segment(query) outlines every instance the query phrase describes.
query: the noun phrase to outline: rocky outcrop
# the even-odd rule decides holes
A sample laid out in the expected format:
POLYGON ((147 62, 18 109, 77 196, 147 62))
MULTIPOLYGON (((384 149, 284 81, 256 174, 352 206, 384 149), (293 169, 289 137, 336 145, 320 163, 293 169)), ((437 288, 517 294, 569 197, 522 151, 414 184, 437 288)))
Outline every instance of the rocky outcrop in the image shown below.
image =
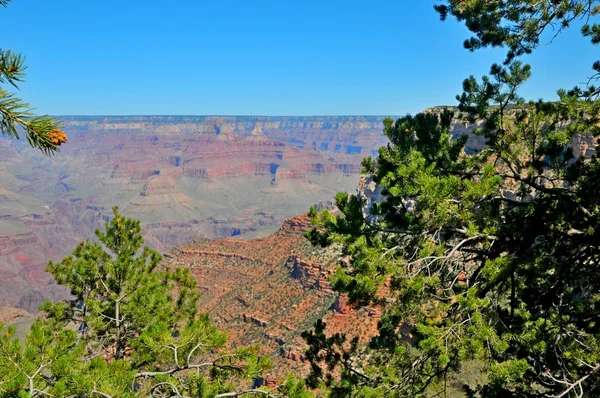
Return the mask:
POLYGON ((299 216, 286 219, 282 224, 280 228, 280 233, 291 233, 289 234, 302 233, 307 232, 311 227, 310 217, 306 215, 301 215, 303 216, 299 216))
POLYGON ((363 201, 363 214, 366 219, 371 222, 377 222, 378 216, 373 213, 373 206, 377 203, 382 202, 385 198, 382 192, 383 188, 375 181, 373 175, 363 175, 360 180, 357 189, 357 197, 363 201))
POLYGON ((338 295, 333 306, 334 311, 335 311, 341 314, 349 314, 352 310, 352 309, 348 303, 348 300, 347 296, 343 295, 338 295))
POLYGON ((294 254, 290 256, 286 262, 286 266, 291 270, 291 276, 302 284, 306 289, 317 289, 328 293, 332 293, 331 284, 328 280, 332 273, 332 270, 324 269, 322 264, 312 262, 299 259, 297 255, 294 254))
POLYGON ((183 167, 182 170, 182 175, 186 177, 198 179, 208 179, 210 176, 207 169, 205 168, 204 168, 183 167))
POLYGON ((597 153, 598 140, 591 135, 576 135, 573 139, 572 144, 573 154, 576 159, 582 157, 589 159, 597 153))
POLYGON ((259 377, 255 380, 253 387, 255 388, 266 387, 270 389, 272 389, 279 385, 281 378, 277 378, 272 376, 268 373, 267 375, 259 377))
POLYGON ((176 184, 174 178, 167 176, 158 176, 151 179, 144 185, 139 195, 148 197, 152 196, 156 196, 174 194, 181 194, 181 190, 179 188, 176 184))
POLYGON ((306 362, 306 359, 304 353, 296 349, 289 349, 281 348, 281 356, 285 359, 287 359, 296 362, 306 362))
POLYGON ((265 328, 268 326, 268 322, 259 318, 255 316, 251 316, 246 314, 242 314, 242 318, 244 322, 249 322, 261 327, 265 328))

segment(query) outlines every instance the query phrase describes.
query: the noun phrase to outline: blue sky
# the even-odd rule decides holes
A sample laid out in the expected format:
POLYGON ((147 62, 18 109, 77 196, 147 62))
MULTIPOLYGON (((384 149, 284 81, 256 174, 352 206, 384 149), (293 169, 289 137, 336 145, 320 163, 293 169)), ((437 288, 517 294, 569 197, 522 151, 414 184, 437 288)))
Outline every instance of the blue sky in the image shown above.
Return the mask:
MULTIPOLYGON (((304 1, 180 0, 163 1, 145 0, 14 0, 7 9, 0 8, 0 47, 18 51, 27 56, 27 81, 21 85, 21 96, 35 106, 39 112, 56 115, 75 114, 99 115, 154 114, 284 115, 397 115, 416 112, 433 105, 454 104, 463 79, 472 74, 480 76, 487 72, 491 63, 503 60, 503 51, 489 50, 470 53, 461 47, 468 34, 463 26, 453 21, 442 23, 433 9, 434 0, 304 1)), ((598 51, 573 29, 525 59, 533 65, 533 77, 522 92, 526 98, 554 98, 557 87, 573 87, 589 75, 598 51)))

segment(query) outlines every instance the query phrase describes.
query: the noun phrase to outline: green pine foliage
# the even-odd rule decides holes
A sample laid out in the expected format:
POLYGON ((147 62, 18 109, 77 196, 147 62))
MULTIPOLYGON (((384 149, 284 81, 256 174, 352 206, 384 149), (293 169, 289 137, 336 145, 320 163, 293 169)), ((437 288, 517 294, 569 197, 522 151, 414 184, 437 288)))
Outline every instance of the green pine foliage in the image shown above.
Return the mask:
MULTIPOLYGON (((391 143, 380 149, 378 159, 365 159, 363 169, 383 189, 384 199, 367 209, 361 197, 340 192, 336 198, 340 213, 309 211, 315 228, 306 235, 314 244, 325 245, 341 241, 345 258, 333 280, 336 290, 347 294, 355 305, 377 304, 385 308, 378 332, 368 347, 362 347, 340 335, 326 336, 322 322, 305 335, 312 368, 309 384, 328 389, 331 396, 386 397, 450 396, 448 383, 460 383, 461 370, 475 366, 481 377, 464 387, 459 396, 495 397, 600 396, 600 196, 600 159, 596 155, 586 159, 579 154, 579 139, 600 136, 598 92, 593 86, 559 91, 559 102, 525 102, 517 93, 533 71, 517 58, 536 49, 543 31, 554 24, 558 33, 578 18, 593 18, 599 10, 597 1, 473 1, 448 1, 436 7, 444 20, 449 14, 464 22, 475 35, 464 44, 471 51, 488 45, 508 48, 505 65, 492 65, 489 75, 480 80, 470 77, 464 81, 457 114, 436 111, 385 121, 384 133, 391 143), (452 117, 478 124, 477 133, 486 139, 487 148, 470 156, 463 151, 467 138, 450 139, 452 117)), ((597 26, 588 21, 582 33, 596 43, 597 26)))
POLYGON ((599 30, 600 26, 589 18, 596 16, 600 11, 600 3, 596 0, 544 0, 534 1, 512 0, 499 1, 491 0, 448 0, 443 3, 435 6, 443 21, 450 15, 465 23, 466 27, 475 35, 464 41, 464 47, 471 51, 487 47, 503 47, 508 49, 506 61, 507 63, 524 54, 529 54, 540 45, 541 39, 549 35, 551 39, 557 36, 575 22, 581 19, 585 22, 581 32, 597 44, 600 40, 599 30))
MULTIPOLYGON (((0 49, 0 134, 18 139, 23 131, 31 147, 39 149, 45 155, 50 155, 58 151, 58 147, 66 141, 66 136, 59 130, 60 126, 58 122, 49 116, 36 116, 33 112, 33 108, 9 91, 1 86, 8 85, 14 89, 18 89, 18 84, 24 81, 26 67, 23 56, 8 49, 0 49)), ((11 0, 0 0, 0 6, 7 7, 11 0)))
MULTIPOLYGON (((227 335, 211 324, 206 314, 197 314, 199 296, 195 282, 188 270, 167 268, 161 265, 161 256, 155 250, 143 246, 140 222, 121 215, 115 206, 113 217, 103 231, 96 231, 97 241, 86 241, 78 245, 70 256, 57 263, 49 262, 47 269, 58 283, 70 289, 72 300, 43 304, 44 317, 36 320, 23 342, 15 338, 13 327, 5 328, 0 338, 0 397, 29 397, 44 396, 159 397, 170 396, 219 397, 240 396, 253 378, 271 366, 269 359, 258 356, 258 347, 244 347, 232 350, 226 349, 227 335)), ((282 384, 295 396, 304 397, 298 391, 303 391, 302 384, 291 379, 282 384)), ((254 389, 249 394, 270 395, 269 389, 254 389)))

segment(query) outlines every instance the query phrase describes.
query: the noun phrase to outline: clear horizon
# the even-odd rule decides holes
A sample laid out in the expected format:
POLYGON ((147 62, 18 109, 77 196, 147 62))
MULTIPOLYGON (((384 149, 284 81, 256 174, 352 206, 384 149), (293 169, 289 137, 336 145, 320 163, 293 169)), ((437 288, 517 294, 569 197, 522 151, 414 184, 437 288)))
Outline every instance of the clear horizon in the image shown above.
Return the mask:
MULTIPOLYGON (((237 0, 214 2, 179 1, 175 4, 135 0, 124 2, 113 0, 97 3, 68 0, 53 2, 38 0, 16 0, 4 8, 0 7, 0 21, 5 29, 1 47, 26 55, 27 75, 18 95, 34 106, 39 113, 66 116, 184 115, 259 116, 401 115, 440 105, 455 105, 463 79, 471 75, 480 77, 488 72, 491 63, 503 61, 502 49, 488 49, 472 53, 462 49, 462 41, 468 37, 467 29, 454 21, 441 22, 432 7, 437 1, 401 2, 377 0, 368 3, 351 1, 318 2, 311 0, 296 5, 262 0, 250 4, 237 0)), ((523 59, 533 66, 533 77, 522 90, 522 96, 528 99, 554 99, 557 87, 571 88, 592 74, 593 48, 575 26, 523 59)))
MULTIPOLYGON (((284 114, 265 115, 263 114, 78 114, 48 115, 54 118, 93 118, 110 117, 114 118, 125 117, 174 117, 179 118, 192 117, 200 117, 205 118, 209 117, 220 118, 226 118, 230 117, 241 118, 318 118, 334 118, 357 117, 373 118, 386 117, 401 117, 407 114, 405 113, 400 113, 398 114, 300 114, 296 115, 284 114)), ((453 105, 442 105, 440 106, 434 106, 428 108, 457 108, 453 105)))

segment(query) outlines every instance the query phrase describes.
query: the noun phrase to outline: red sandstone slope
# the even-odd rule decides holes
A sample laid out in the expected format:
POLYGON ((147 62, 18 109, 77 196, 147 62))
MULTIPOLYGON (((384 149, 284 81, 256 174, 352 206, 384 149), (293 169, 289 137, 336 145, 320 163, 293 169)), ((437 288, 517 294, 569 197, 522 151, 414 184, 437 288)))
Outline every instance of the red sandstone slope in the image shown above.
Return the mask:
POLYGON ((166 257, 166 265, 189 268, 196 280, 202 293, 201 310, 209 313, 216 324, 227 332, 233 345, 260 343, 265 354, 271 354, 275 361, 274 375, 282 375, 291 369, 306 370, 303 353, 304 345, 299 333, 312 327, 316 320, 323 317, 329 325, 329 332, 344 331, 360 338, 364 342, 375 333, 378 316, 378 311, 363 310, 356 312, 345 305, 345 300, 332 291, 328 279, 338 263, 336 251, 313 248, 302 235, 310 227, 307 215, 286 220, 278 232, 265 238, 246 241, 233 239, 208 240, 199 239, 171 251, 166 257))

